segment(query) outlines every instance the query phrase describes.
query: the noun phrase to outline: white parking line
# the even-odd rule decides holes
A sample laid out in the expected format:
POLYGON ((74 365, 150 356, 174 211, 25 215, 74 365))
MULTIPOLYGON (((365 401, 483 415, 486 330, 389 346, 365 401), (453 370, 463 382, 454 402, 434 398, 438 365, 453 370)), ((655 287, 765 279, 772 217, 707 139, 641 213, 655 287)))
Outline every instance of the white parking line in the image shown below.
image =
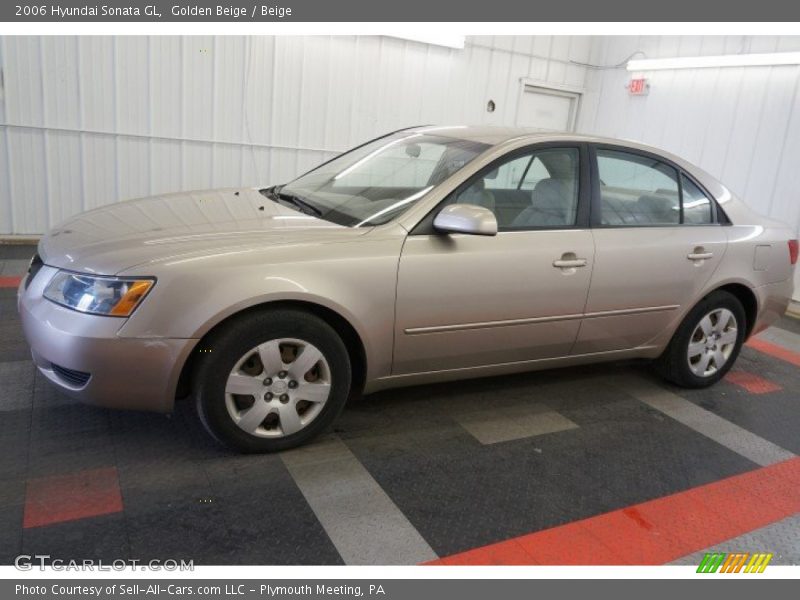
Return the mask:
POLYGON ((748 459, 762 466, 772 464, 795 457, 793 453, 717 415, 706 410, 683 398, 641 377, 631 376, 616 378, 615 382, 625 391, 640 401, 748 459))
POLYGON ((379 565, 416 564, 436 559, 437 555, 345 444, 334 435, 306 446, 282 453, 281 458, 313 511, 346 564, 379 565))
POLYGON ((482 444, 486 445, 520 439, 577 428, 578 425, 545 405, 528 401, 516 406, 497 407, 491 406, 481 409, 456 413, 453 418, 468 432, 482 444))
POLYGON ((800 352, 800 335, 787 330, 782 329, 775 327, 773 327, 761 333, 756 336, 757 338, 774 343, 796 352, 800 352))

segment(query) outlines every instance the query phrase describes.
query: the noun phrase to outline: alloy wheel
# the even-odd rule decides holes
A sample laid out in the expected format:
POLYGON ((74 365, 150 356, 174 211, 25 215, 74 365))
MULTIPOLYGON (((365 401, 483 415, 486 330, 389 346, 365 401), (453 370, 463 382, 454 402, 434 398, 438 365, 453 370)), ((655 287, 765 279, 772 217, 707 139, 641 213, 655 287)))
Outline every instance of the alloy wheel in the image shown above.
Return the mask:
POLYGON ((687 357, 691 371, 698 377, 710 377, 722 368, 728 361, 736 346, 738 334, 736 318, 732 312, 725 308, 718 308, 705 315, 699 322, 691 336, 687 351, 687 357))
POLYGON ((259 437, 277 438, 292 435, 305 427, 318 416, 330 396, 331 386, 331 370, 323 353, 310 343, 299 339, 286 338, 267 341, 251 349, 238 360, 231 371, 226 383, 225 396, 227 410, 234 423, 248 434, 259 437))

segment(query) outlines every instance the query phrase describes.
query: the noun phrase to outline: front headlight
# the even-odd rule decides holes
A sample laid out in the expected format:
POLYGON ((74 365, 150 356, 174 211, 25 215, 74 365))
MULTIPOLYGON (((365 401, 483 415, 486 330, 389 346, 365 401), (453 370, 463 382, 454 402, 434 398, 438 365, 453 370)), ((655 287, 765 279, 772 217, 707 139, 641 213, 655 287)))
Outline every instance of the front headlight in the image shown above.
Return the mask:
POLYGON ((149 278, 105 277, 88 275, 64 271, 60 271, 51 279, 44 292, 44 297, 54 302, 81 312, 103 315, 126 317, 131 314, 155 283, 155 279, 149 278))

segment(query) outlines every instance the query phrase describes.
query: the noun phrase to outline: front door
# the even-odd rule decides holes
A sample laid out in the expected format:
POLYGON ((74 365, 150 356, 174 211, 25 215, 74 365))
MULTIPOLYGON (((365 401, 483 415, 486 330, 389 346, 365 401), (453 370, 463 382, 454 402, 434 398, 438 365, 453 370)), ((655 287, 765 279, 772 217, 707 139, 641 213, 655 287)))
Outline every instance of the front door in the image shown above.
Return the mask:
POLYGON ((394 365, 393 374, 419 373, 534 360, 568 355, 576 339, 584 309, 594 260, 594 247, 591 231, 581 226, 579 214, 581 149, 577 148, 548 148, 522 151, 483 170, 478 176, 460 187, 445 203, 472 203, 491 209, 498 219, 499 234, 491 237, 419 231, 408 236, 401 255, 398 277, 394 365))

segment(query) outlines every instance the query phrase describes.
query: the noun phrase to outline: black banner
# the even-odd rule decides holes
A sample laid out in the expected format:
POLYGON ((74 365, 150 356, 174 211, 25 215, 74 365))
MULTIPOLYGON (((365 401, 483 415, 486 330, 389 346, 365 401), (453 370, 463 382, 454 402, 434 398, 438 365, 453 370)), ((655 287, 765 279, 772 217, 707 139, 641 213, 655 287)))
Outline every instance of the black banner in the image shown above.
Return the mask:
MULTIPOLYGON (((98 599, 105 600, 187 598, 195 600, 216 600, 227 597, 243 600, 327 600, 331 599, 418 600, 425 598, 457 598, 461 600, 485 600, 489 598, 644 598, 651 600, 671 600, 699 595, 697 579, 677 580, 507 580, 343 579, 317 580, 166 580, 64 580, 33 579, 25 581, 0 581, 0 597, 7 599, 64 600, 79 600, 98 599)), ((735 598, 750 598, 757 594, 763 597, 790 598, 797 585, 791 580, 765 579, 704 575, 697 578, 715 578, 714 584, 704 582, 705 593, 735 598)))
POLYGON ((742 0, 674 0, 670 2, 643 2, 639 0, 573 0, 569 2, 504 0, 454 1, 404 0, 400 2, 381 2, 374 0, 230 0, 226 2, 158 0, 125 0, 101 3, 72 0, 28 1, 0 3, 0 21, 9 22, 318 22, 617 22, 651 21, 686 22, 777 22, 800 21, 800 3, 783 0, 762 0, 756 3, 742 0))

